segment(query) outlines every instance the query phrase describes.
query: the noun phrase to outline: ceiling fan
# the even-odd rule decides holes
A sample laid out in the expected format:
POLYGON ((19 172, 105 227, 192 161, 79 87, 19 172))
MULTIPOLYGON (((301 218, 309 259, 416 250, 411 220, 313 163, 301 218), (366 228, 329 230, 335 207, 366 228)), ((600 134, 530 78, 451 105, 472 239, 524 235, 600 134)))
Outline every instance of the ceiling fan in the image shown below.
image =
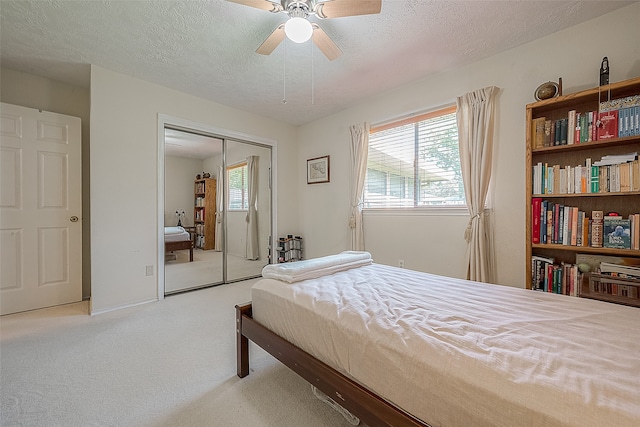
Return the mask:
POLYGON ((318 24, 309 22, 307 18, 312 14, 322 19, 372 14, 380 13, 382 0, 239 0, 227 0, 232 2, 268 11, 274 13, 283 13, 289 16, 287 22, 279 25, 255 52, 268 56, 283 41, 285 36, 297 43, 304 43, 311 38, 316 45, 331 62, 343 53, 318 24))

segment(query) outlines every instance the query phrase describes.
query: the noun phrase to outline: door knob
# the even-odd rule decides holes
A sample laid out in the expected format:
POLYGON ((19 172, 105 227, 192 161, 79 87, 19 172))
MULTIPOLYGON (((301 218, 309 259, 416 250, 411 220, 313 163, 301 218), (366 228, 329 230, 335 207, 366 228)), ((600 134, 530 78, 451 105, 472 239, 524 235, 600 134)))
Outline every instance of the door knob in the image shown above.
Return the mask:
POLYGON ((79 218, 76 216, 71 216, 70 219, 71 222, 77 222, 79 218))

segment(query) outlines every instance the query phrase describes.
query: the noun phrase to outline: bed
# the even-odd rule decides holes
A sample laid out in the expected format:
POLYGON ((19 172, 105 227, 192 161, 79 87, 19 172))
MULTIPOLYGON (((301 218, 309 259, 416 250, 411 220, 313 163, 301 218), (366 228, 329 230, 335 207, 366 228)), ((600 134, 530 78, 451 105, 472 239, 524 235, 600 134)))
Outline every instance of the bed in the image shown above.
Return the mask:
POLYGON ((165 254, 180 250, 189 250, 189 261, 193 263, 194 235, 181 226, 177 226, 175 227, 165 227, 164 239, 165 243, 165 254))
POLYGON ((578 298, 456 279, 371 263, 340 269, 332 257, 309 261, 316 266, 265 267, 262 279, 252 287, 252 303, 236 306, 237 329, 238 376, 243 377, 249 374, 248 344, 250 340, 262 347, 369 426, 512 426, 516 425, 549 426, 640 426, 640 312, 637 308, 578 298))

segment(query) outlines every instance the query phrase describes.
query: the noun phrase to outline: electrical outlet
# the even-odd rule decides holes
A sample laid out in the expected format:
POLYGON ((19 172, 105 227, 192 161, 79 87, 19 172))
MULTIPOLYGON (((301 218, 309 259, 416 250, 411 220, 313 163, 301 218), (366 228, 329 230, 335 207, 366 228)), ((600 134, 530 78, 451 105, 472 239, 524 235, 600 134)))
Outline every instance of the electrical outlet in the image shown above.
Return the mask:
POLYGON ((147 265, 146 268, 146 276, 153 276, 154 272, 153 265, 147 265))
POLYGON ((404 268, 405 267, 405 263, 403 259, 400 259, 398 262, 398 266, 401 268, 404 268))

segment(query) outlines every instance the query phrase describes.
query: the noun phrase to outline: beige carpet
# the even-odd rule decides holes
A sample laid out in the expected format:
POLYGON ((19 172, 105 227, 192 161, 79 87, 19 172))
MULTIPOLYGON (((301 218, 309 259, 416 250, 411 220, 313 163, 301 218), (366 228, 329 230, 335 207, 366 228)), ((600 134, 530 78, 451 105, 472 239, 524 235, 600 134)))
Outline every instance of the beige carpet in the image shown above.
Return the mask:
POLYGON ((234 305, 250 300, 250 288, 255 279, 172 296, 163 301, 89 317, 87 302, 0 317, 0 426, 319 426, 350 426, 342 416, 314 397, 309 385, 266 353, 252 344, 251 349, 251 374, 242 380, 235 375, 234 305))

